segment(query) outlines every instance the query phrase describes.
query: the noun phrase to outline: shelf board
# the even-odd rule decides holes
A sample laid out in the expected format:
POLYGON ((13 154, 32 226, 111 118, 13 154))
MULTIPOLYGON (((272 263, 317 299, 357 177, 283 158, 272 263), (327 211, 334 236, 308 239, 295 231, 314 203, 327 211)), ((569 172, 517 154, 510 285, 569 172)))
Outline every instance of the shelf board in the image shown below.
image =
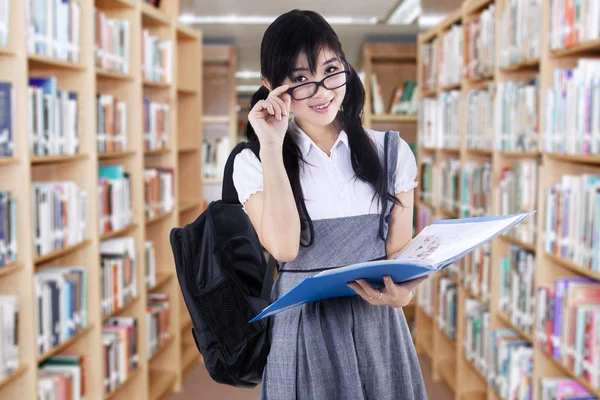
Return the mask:
POLYGON ((125 158, 133 156, 137 153, 133 150, 126 150, 128 151, 107 152, 102 153, 98 153, 98 159, 101 160, 116 159, 121 158, 125 158))
POLYGON ((60 258, 73 253, 91 243, 91 239, 87 239, 79 243, 75 244, 53 252, 34 258, 34 265, 38 266, 39 265, 55 259, 60 258))
POLYGON ((193 88, 178 87, 177 90, 179 95, 194 95, 198 94, 198 90, 193 88))
POLYGON ((173 151, 172 150, 171 148, 163 148, 161 149, 149 150, 145 150, 144 152, 144 156, 149 156, 147 157, 169 154, 173 151))
POLYGON ((96 74, 97 78, 103 78, 115 80, 130 81, 134 80, 133 79, 133 75, 129 74, 124 74, 122 73, 105 70, 99 67, 96 67, 96 74))
POLYGON ((135 223, 132 224, 122 229, 104 234, 103 233, 100 237, 100 241, 106 240, 112 238, 124 235, 133 232, 139 226, 135 223))
POLYGON ((67 70, 78 71, 84 71, 85 69, 82 64, 77 63, 67 62, 50 57, 34 54, 28 54, 28 58, 29 66, 39 68, 58 68, 67 70))
POLYGON ((440 89, 441 92, 445 92, 455 90, 460 90, 462 86, 462 83, 457 83, 450 85, 446 86, 442 86, 440 89))
POLYGON ((373 122, 397 122, 399 123, 404 122, 415 123, 418 121, 418 117, 415 115, 400 115, 386 114, 381 115, 372 115, 371 118, 373 122))
POLYGON ((47 156, 31 156, 31 165, 55 164, 73 162, 86 159, 89 157, 88 154, 77 154, 73 155, 69 155, 47 156))
POLYGON ((481 149, 471 148, 467 148, 466 152, 468 153, 466 154, 481 156, 486 156, 491 157, 493 154, 493 150, 489 149, 481 149))
POLYGON ((230 116, 226 115, 215 116, 205 115, 202 118, 202 122, 205 123, 229 123, 231 120, 230 116))
POLYGON ((0 278, 2 278, 16 273, 22 269, 24 265, 20 262, 0 267, 0 278))
POLYGON ((112 312, 102 317, 102 321, 103 323, 107 321, 109 319, 122 314, 123 313, 129 310, 133 307, 134 307, 137 302, 139 298, 139 294, 138 296, 130 300, 124 306, 119 309, 112 312))
POLYGON ((19 160, 17 157, 0 157, 0 166, 9 165, 18 164, 19 160))
POLYGON ((465 11, 466 14, 470 14, 481 10, 494 2, 494 0, 467 0, 465 3, 464 7, 465 11))
POLYGON ((160 346, 156 352, 150 356, 149 361, 149 363, 151 363, 160 357, 160 355, 164 353, 175 341, 174 340, 174 336, 171 334, 169 338, 162 346, 160 346))
POLYGON ((443 153, 451 154, 453 155, 460 154, 460 149, 458 148, 439 148, 438 150, 443 153))
POLYGON ((200 40, 201 35, 199 31, 180 22, 176 22, 177 35, 177 39, 180 40, 200 40))
POLYGON ((583 42, 565 49, 551 51, 551 55, 556 57, 560 57, 576 55, 580 55, 592 53, 600 53, 600 39, 595 39, 595 40, 583 42))
POLYGON ((503 234, 498 236, 505 241, 516 245, 520 247, 533 253, 537 252, 536 251, 535 245, 533 244, 526 243, 519 240, 503 234))
POLYGON ((600 273, 589 269, 583 266, 577 264, 570 260, 565 259, 548 252, 543 252, 546 256, 555 262, 568 269, 578 274, 595 280, 600 281, 600 273))
POLYGON ((37 358, 37 362, 38 364, 48 359, 49 358, 62 352, 75 343, 81 339, 89 332, 93 329, 93 325, 91 325, 86 328, 82 330, 77 333, 72 337, 66 340, 37 358))
POLYGON ((219 185, 223 183, 223 180, 220 178, 203 178, 203 184, 219 185))
POLYGON ((462 10, 459 6, 455 11, 451 12, 438 26, 440 27, 440 31, 443 31, 448 29, 453 25, 461 22, 462 18, 462 10))
POLYGON ((14 51, 9 49, 9 48, 4 46, 0 46, 0 55, 5 56, 9 56, 11 57, 15 55, 15 53, 14 51))
POLYGON ((202 201, 188 202, 182 201, 179 205, 179 213, 184 213, 192 210, 202 205, 202 201))
POLYGON ((156 284, 152 287, 148 289, 148 292, 154 292, 161 288, 163 285, 167 283, 173 278, 174 274, 172 273, 163 273, 157 272, 156 275, 156 284))
POLYGON ((188 146, 184 147, 182 147, 178 148, 178 152, 181 153, 187 153, 196 152, 200 150, 198 147, 188 146))
POLYGON ((156 82, 145 79, 143 81, 143 86, 147 88, 162 89, 168 89, 171 87, 171 83, 160 82, 156 82))
POLYGON ((464 350, 464 346, 461 350, 461 354, 464 361, 467 365, 469 369, 470 369, 482 380, 487 384, 487 380, 485 376, 478 370, 474 364, 473 364, 467 359, 464 350))
POLYGON ((509 317, 503 313, 501 312, 497 312, 496 315, 505 325, 516 332, 521 338, 527 341, 533 345, 535 345, 535 341, 532 335, 524 331, 520 328, 511 323, 509 317))
POLYGON ((151 370, 149 375, 150 389, 150 400, 158 400, 162 398, 171 388, 176 380, 176 374, 172 372, 164 370, 151 370))
POLYGON ((521 158, 537 158, 541 157, 541 152, 515 152, 499 151, 496 153, 507 158, 514 158, 512 159, 521 158))
POLYGON ((513 72, 527 70, 531 70, 539 67, 540 63, 540 59, 533 59, 531 60, 526 60, 522 62, 504 67, 500 67, 500 70, 504 72, 513 72))
POLYGON ((111 400, 117 397, 123 390, 130 383, 140 374, 141 368, 139 365, 134 371, 130 372, 128 377, 114 390, 104 395, 104 400, 111 400))
POLYGON ((146 226, 149 226, 155 224, 171 217, 173 213, 173 210, 171 210, 171 211, 150 219, 146 218, 146 226))
POLYGON ((443 381, 453 394, 456 394, 456 369, 454 364, 454 360, 450 359, 441 363, 439 370, 440 375, 443 381))
POLYGON ((147 3, 141 2, 142 14, 142 26, 170 26, 171 22, 169 18, 165 13, 153 6, 147 3))
POLYGON ((434 211, 436 210, 436 205, 435 207, 432 203, 422 200, 420 201, 421 205, 422 205, 427 207, 434 211))
POLYGON ((437 151, 437 148, 433 147, 428 147, 420 146, 419 148, 423 151, 429 152, 433 152, 437 151))
POLYGON ((588 382, 580 377, 575 375, 573 371, 558 360, 555 359, 539 348, 535 348, 535 352, 536 351, 542 354, 545 359, 546 359, 558 369, 568 377, 574 379, 579 383, 585 387, 590 393, 599 398, 600 398, 600 388, 595 388, 588 382))
POLYGON ((600 156, 588 155, 574 155, 568 154, 548 153, 544 153, 548 158, 553 160, 570 162, 575 163, 595 165, 600 165, 600 156))
POLYGON ((0 380, 0 390, 11 384, 21 378, 26 373, 28 369, 27 365, 22 365, 18 368, 10 375, 1 379, 0 380))
POLYGON ((487 81, 490 81, 494 79, 495 74, 493 72, 489 73, 485 73, 479 76, 470 76, 466 77, 464 82, 475 85, 483 83, 487 81))
POLYGON ((429 90, 425 90, 421 91, 421 98, 430 97, 437 97, 437 89, 431 89, 429 90))
POLYGON ((459 217, 458 213, 451 211, 445 209, 441 207, 438 208, 439 212, 445 216, 450 217, 456 219, 460 218, 459 217))
POLYGON ((94 3, 97 8, 104 9, 109 9, 130 8, 135 8, 135 4, 134 0, 95 0, 94 3))

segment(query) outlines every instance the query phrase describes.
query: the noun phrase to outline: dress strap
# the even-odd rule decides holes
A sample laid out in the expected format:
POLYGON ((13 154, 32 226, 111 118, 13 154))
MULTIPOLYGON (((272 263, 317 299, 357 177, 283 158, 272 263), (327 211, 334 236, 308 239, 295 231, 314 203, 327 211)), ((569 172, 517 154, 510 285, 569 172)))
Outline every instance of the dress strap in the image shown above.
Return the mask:
POLYGON ((396 176, 396 168, 398 160, 399 132, 395 131, 388 131, 385 133, 384 146, 384 159, 383 161, 384 173, 387 178, 386 183, 386 191, 389 197, 384 199, 380 217, 380 238, 385 241, 387 239, 389 223, 394 205, 393 196, 395 196, 394 189, 394 185, 396 176))

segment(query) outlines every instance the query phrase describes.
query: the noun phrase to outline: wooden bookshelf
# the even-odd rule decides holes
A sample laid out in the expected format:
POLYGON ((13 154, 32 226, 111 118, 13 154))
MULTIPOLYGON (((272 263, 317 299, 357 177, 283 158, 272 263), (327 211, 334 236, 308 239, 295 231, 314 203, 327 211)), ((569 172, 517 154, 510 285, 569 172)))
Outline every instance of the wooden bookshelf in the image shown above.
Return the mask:
POLYGON ((183 372, 191 365, 190 356, 183 358, 181 296, 177 280, 173 279, 174 263, 167 237, 171 229, 194 217, 203 204, 202 185, 179 179, 181 171, 186 178, 202 176, 202 34, 178 22, 181 0, 162 1, 159 10, 139 0, 95 0, 78 2, 81 12, 79 61, 74 63, 30 53, 27 44, 26 1, 11 1, 9 45, 0 51, 0 70, 3 81, 11 83, 14 89, 13 120, 14 155, 0 160, 0 190, 9 190, 17 202, 18 263, 0 268, 0 294, 17 295, 19 304, 18 337, 20 367, 14 374, 0 381, 0 399, 35 399, 38 392, 38 363, 60 354, 83 355, 87 399, 156 399, 164 397, 168 392, 181 390, 183 372), (36 273, 50 266, 80 266, 86 269, 87 327, 43 354, 38 354, 37 303, 33 282, 36 273), (34 77, 57 77, 58 89, 77 92, 79 151, 74 155, 40 157, 31 155, 28 130, 28 79, 34 77), (86 238, 83 242, 40 256, 35 256, 32 230, 35 216, 32 210, 32 186, 33 182, 72 181, 87 193, 86 238), (109 315, 102 315, 101 292, 100 244, 104 240, 124 236, 133 237, 136 251, 137 297, 109 315), (137 341, 139 365, 115 391, 104 394, 103 324, 112 316, 136 317, 138 326, 137 341), (121 164, 130 175, 133 225, 101 236, 99 227, 98 166, 121 164), (144 245, 146 240, 154 242, 158 285, 151 289, 169 296, 171 339, 160 354, 162 371, 158 376, 150 366, 147 348, 146 308, 148 297, 145 281, 145 256, 144 245), (95 66, 94 6, 105 12, 109 17, 129 21, 129 74, 120 74, 95 66), (112 95, 127 103, 128 149, 122 152, 100 153, 97 147, 97 93, 112 95), (145 219, 144 167, 168 167, 174 170, 174 210, 151 221, 145 219), (172 79, 170 84, 145 81, 142 75, 142 50, 140 44, 142 28, 161 39, 173 41, 172 79), (142 102, 144 98, 170 104, 169 148, 155 152, 144 152, 142 102))
MULTIPOLYGON (((494 73, 483 78, 496 84, 507 81, 526 81, 538 75, 539 79, 538 107, 537 112, 540 123, 538 129, 540 151, 520 152, 507 152, 495 150, 479 150, 467 148, 467 96, 469 91, 481 88, 481 82, 471 79, 463 79, 463 84, 451 88, 460 91, 461 145, 455 154, 425 147, 419 144, 417 158, 419 165, 424 157, 433 157, 435 167, 450 158, 460 158, 462 172, 466 162, 487 160, 492 162, 492 215, 499 215, 501 211, 499 188, 502 169, 520 161, 537 161, 539 165, 535 222, 535 243, 526 243, 508 235, 502 235, 492 240, 490 254, 489 285, 484 303, 482 296, 475 296, 462 283, 462 271, 459 267, 456 319, 457 345, 453 351, 445 336, 437 329, 439 286, 433 285, 433 318, 426 314, 419 304, 415 315, 416 325, 417 350, 430 358, 434 367, 434 379, 445 383, 454 394, 455 399, 501 400, 500 396, 489 386, 488 381, 471 362, 466 359, 464 345, 466 337, 466 299, 470 297, 479 300, 490 313, 490 331, 503 328, 510 328, 522 339, 531 343, 534 350, 532 387, 534 400, 541 400, 540 381, 545 378, 562 377, 576 380, 585 387, 595 396, 600 396, 600 388, 595 388, 560 362, 547 355, 535 345, 535 323, 532 334, 511 323, 510 316, 499 309, 501 260, 506 257, 509 246, 515 245, 535 255, 534 282, 536 286, 553 284, 556 279, 567 276, 586 277, 600 282, 600 273, 546 251, 544 245, 546 209, 545 198, 547 188, 560 182, 564 174, 600 174, 600 156, 544 153, 543 133, 545 129, 545 94, 554 83, 554 73, 557 68, 573 68, 580 57, 598 57, 600 53, 600 40, 585 42, 564 50, 550 51, 551 0, 541 0, 542 12, 539 17, 542 22, 540 57, 501 68, 499 55, 506 43, 506 38, 499 37, 502 10, 509 4, 506 0, 467 0, 440 24, 429 31, 421 33, 418 38, 419 47, 438 38, 456 22, 472 21, 489 5, 494 4, 496 8, 495 30, 496 34, 494 73), (454 376, 448 371, 456 371, 454 376)), ((453 215, 430 203, 440 204, 439 194, 434 189, 432 203, 421 201, 418 186, 416 202, 418 210, 428 209, 435 219, 451 217, 453 215)), ((420 97, 435 97, 449 87, 431 91, 420 90, 420 97)), ((422 82, 420 74, 423 60, 419 59, 418 83, 422 82)), ((435 189, 438 177, 433 175, 435 189)), ((463 193, 459 193, 458 198, 462 198, 463 193)), ((534 320, 537 312, 534 308, 534 320)))

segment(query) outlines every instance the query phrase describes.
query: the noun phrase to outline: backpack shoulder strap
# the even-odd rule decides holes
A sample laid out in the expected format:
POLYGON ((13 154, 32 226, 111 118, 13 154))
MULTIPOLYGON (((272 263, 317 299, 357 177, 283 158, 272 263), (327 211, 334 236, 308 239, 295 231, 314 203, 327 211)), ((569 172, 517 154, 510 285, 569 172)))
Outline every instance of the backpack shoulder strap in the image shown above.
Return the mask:
POLYGON ((233 169, 235 158, 242 151, 247 148, 251 149, 260 161, 260 144, 257 142, 241 142, 231 151, 224 168, 222 188, 222 200, 227 203, 234 204, 239 204, 239 198, 233 182, 233 169))
MULTIPOLYGON (((394 189, 396 170, 398 159, 399 132, 395 131, 388 131, 385 133, 384 144, 384 155, 383 160, 384 176, 386 176, 387 183, 386 188, 389 196, 395 196, 394 189)), ((384 199, 380 217, 380 238, 383 240, 387 240, 388 228, 392 210, 395 204, 391 199, 384 199)))

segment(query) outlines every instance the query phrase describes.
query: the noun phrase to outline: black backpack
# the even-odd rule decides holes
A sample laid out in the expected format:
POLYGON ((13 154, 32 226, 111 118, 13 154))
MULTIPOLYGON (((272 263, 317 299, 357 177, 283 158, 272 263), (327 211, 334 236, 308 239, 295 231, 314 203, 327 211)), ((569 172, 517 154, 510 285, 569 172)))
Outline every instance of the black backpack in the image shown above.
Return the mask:
POLYGON ((225 167, 222 194, 222 199, 210 203, 205 211, 193 222, 181 228, 173 228, 170 233, 170 241, 175 261, 177 276, 185 303, 193 323, 192 332, 196 345, 204 359, 204 364, 213 381, 238 387, 254 387, 261 382, 263 371, 270 349, 267 319, 250 324, 250 320, 270 304, 269 298, 272 286, 276 261, 270 257, 268 262, 258 237, 248 217, 239 202, 232 178, 234 157, 245 148, 250 148, 259 157, 258 142, 238 144, 230 154, 225 167))

